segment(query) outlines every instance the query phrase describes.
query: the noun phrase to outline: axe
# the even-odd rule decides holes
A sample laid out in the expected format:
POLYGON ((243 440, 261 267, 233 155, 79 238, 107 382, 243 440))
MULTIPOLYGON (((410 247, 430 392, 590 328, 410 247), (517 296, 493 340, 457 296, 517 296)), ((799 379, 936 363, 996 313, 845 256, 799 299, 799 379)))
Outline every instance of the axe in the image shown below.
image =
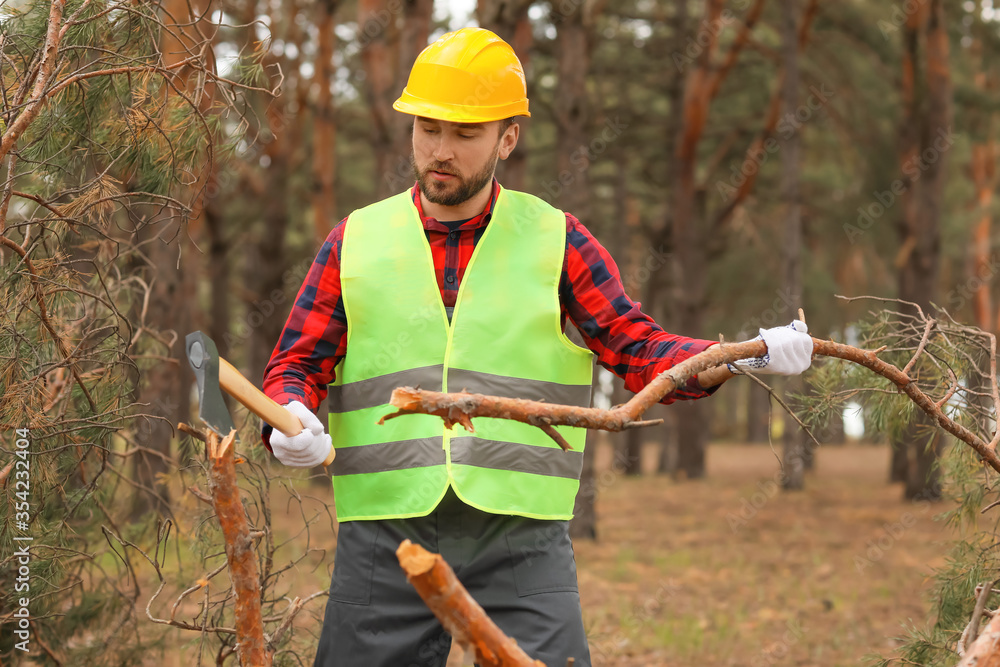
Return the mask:
MULTIPOLYGON (((213 340, 198 330, 186 336, 186 352, 197 381, 200 408, 199 416, 211 430, 224 437, 234 428, 230 413, 224 401, 220 388, 237 400, 265 422, 289 437, 299 434, 304 428, 299 419, 259 390, 228 362, 220 357, 213 340)), ((335 458, 335 450, 332 450, 322 465, 329 466, 335 458)))

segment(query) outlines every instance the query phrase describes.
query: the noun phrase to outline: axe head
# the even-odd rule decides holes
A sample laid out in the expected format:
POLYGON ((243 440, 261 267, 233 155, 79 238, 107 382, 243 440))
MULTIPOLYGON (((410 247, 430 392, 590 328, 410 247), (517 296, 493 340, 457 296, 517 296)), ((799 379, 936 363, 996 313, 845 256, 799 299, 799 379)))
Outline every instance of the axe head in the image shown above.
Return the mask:
POLYGON ((210 429, 221 436, 227 436, 234 427, 229 410, 224 400, 219 381, 219 354, 213 340, 199 330, 186 336, 186 354, 196 377, 199 399, 199 416, 210 429))

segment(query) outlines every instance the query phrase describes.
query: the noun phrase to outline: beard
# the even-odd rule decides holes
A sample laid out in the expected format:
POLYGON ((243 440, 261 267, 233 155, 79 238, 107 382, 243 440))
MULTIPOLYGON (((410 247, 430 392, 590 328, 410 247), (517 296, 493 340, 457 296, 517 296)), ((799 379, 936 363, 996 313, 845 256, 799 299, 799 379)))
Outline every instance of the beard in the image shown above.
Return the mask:
POLYGON ((467 201, 480 192, 492 181, 498 161, 499 140, 492 155, 481 170, 466 178, 446 162, 434 161, 421 170, 416 163, 415 156, 411 150, 410 162, 421 192, 431 203, 444 206, 457 206, 467 201), (439 182, 430 177, 431 170, 451 175, 455 178, 446 182, 439 182))

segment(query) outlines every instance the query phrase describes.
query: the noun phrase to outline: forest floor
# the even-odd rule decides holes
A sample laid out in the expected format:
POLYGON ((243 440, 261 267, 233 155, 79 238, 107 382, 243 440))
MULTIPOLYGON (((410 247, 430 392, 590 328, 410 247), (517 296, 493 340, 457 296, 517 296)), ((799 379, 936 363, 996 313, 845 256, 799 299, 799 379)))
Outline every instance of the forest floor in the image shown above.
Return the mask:
POLYGON ((575 547, 585 619, 595 665, 623 666, 744 665, 859 665, 870 654, 890 655, 909 618, 922 626, 929 614, 927 597, 933 568, 943 564, 953 532, 935 517, 944 506, 903 501, 900 485, 888 485, 889 447, 844 446, 819 448, 815 469, 802 492, 784 493, 777 489, 779 465, 769 446, 711 445, 708 450, 707 478, 677 483, 663 477, 624 478, 607 475, 598 506, 598 542, 580 542, 575 547))
MULTIPOLYGON (((778 462, 768 445, 712 444, 708 450, 706 479, 677 482, 665 476, 626 477, 610 470, 611 448, 598 448, 598 541, 577 541, 575 549, 584 615, 594 666, 625 667, 707 665, 768 666, 772 665, 825 666, 864 664, 865 655, 890 655, 908 619, 922 627, 927 622, 932 569, 943 564, 954 533, 934 517, 947 507, 903 501, 900 485, 887 485, 889 454, 887 446, 828 446, 818 450, 816 469, 807 476, 805 491, 786 494, 777 489, 778 462)), ((271 484, 276 542, 288 541, 275 557, 301 556, 306 537, 301 531, 305 518, 318 513, 322 519, 309 530, 310 551, 278 583, 284 594, 305 596, 327 587, 335 539, 325 503, 331 492, 296 483, 295 500, 285 484, 271 484)), ((191 632, 168 630, 170 649, 149 658, 165 667, 214 664, 213 642, 191 632)), ((325 603, 322 596, 312 601, 296 618, 292 664, 311 664, 325 603)), ((170 584, 152 611, 168 616, 172 590, 190 586, 191 573, 170 584)), ((455 649, 448 667, 472 665, 455 649)), ((646 469, 653 469, 656 452, 650 449, 645 457, 646 469)), ((138 614, 145 619, 145 595, 138 614)), ((143 589, 156 590, 151 579, 143 589)))
MULTIPOLYGON (((598 541, 575 543, 581 596, 594 666, 679 667, 688 665, 801 666, 860 665, 868 654, 890 655, 909 618, 922 626, 929 612, 928 594, 932 569, 944 563, 952 530, 934 518, 945 506, 903 500, 900 485, 887 485, 890 450, 884 446, 832 446, 819 449, 815 468, 802 492, 780 493, 777 461, 769 446, 713 445, 708 448, 706 479, 679 483, 663 476, 626 477, 610 472, 610 448, 599 449, 599 467, 598 541)), ((645 456, 646 470, 655 470, 655 450, 645 456)), ((454 656, 450 667, 471 663, 454 656)))

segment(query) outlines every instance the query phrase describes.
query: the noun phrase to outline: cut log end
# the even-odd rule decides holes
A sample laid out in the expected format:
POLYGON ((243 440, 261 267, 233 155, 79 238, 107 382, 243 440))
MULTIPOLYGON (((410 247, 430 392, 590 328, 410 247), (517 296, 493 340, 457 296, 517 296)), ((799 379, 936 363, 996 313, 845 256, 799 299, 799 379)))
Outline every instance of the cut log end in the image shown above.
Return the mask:
POLYGON ((401 566, 406 573, 408 577, 417 576, 427 573, 433 568, 437 560, 440 556, 429 552, 419 545, 411 542, 407 539, 401 543, 396 552, 397 557, 401 566))

